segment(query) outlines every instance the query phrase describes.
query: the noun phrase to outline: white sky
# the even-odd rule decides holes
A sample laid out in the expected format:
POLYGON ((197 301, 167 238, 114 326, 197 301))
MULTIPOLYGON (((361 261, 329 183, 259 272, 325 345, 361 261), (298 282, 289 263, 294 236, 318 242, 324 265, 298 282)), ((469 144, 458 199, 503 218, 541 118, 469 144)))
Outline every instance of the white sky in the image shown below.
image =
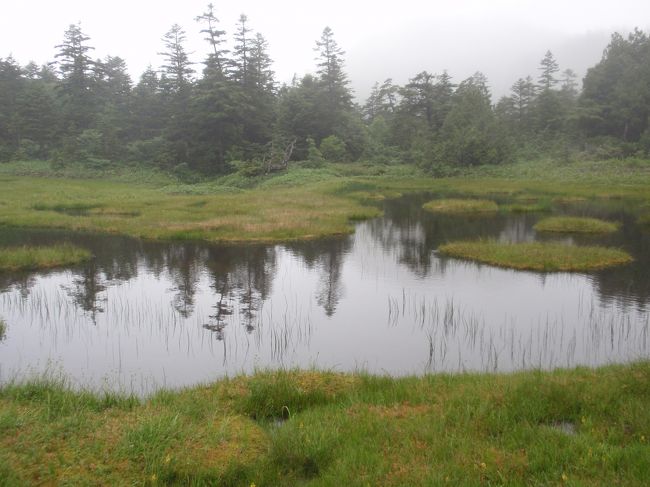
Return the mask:
MULTIPOLYGON (((331 27, 338 43, 346 52, 346 69, 356 94, 364 99, 374 82, 390 77, 401 84, 422 70, 438 73, 446 68, 457 82, 479 69, 487 75, 496 95, 504 94, 516 78, 530 74, 536 78, 538 64, 547 49, 552 50, 563 69, 571 68, 583 75, 586 68, 598 61, 612 31, 628 32, 636 26, 648 31, 650 26, 650 0, 644 0, 518 0, 429 0, 374 1, 328 0, 317 2, 293 0, 255 0, 225 1, 213 0, 217 16, 230 39, 240 13, 246 13, 251 28, 262 33, 268 39, 278 81, 290 81, 294 73, 300 75, 314 71, 314 45, 326 24, 331 27)), ((0 10, 0 58, 11 54, 23 65, 32 59, 39 64, 52 60, 68 24, 80 22, 83 32, 92 38, 88 43, 95 47, 94 57, 119 56, 126 60, 134 82, 150 62, 156 69, 160 64, 161 38, 174 22, 180 24, 187 32, 187 49, 194 61, 200 62, 208 51, 194 18, 203 12, 209 0, 142 1, 40 0, 31 1, 5 0, 0 10)))

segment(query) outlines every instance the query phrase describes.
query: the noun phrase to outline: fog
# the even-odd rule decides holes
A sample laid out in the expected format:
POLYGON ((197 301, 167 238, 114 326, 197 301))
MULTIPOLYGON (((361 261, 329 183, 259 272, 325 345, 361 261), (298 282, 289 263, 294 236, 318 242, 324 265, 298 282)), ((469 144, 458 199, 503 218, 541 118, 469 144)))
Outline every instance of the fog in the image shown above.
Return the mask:
MULTIPOLYGON (((269 42, 277 79, 281 83, 315 70, 313 46, 327 24, 333 29, 337 42, 346 52, 346 70, 357 99, 363 100, 374 83, 390 77, 400 85, 422 70, 439 73, 446 69, 457 82, 479 70, 488 75, 494 100, 507 92, 516 79, 530 74, 536 79, 538 63, 549 48, 563 69, 570 68, 583 77, 587 68, 599 60, 612 32, 627 33, 635 27, 648 30, 650 23, 650 2, 637 0, 603 1, 524 1, 504 0, 424 1, 404 0, 400 2, 332 0, 325 2, 243 0, 236 2, 214 2, 217 16, 230 39, 239 14, 245 13, 253 30, 262 33, 269 42)), ((187 47, 193 61, 200 63, 208 51, 194 18, 204 12, 208 0, 126 2, 122 0, 100 2, 62 0, 57 2, 16 2, 3 6, 0 21, 0 58, 12 54, 22 65, 33 59, 37 63, 52 61, 68 24, 80 22, 94 49, 93 57, 118 56, 125 58, 134 82, 150 63, 155 69, 161 64, 162 36, 175 22, 187 31, 187 47)))

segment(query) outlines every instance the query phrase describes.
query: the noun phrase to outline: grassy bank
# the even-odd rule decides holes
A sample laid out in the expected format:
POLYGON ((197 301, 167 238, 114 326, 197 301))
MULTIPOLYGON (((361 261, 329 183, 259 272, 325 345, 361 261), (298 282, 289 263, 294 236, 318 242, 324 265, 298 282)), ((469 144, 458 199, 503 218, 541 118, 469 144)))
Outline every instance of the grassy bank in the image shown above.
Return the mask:
POLYGON ((570 217, 564 216, 546 218, 538 222, 533 228, 537 231, 543 232, 564 233, 590 233, 594 234, 611 233, 618 230, 618 224, 598 219, 592 218, 570 217))
POLYGON ((32 247, 28 246, 5 248, 0 248, 0 272, 5 271, 31 270, 52 268, 73 265, 89 259, 91 255, 89 251, 74 246, 69 244, 62 244, 44 247, 32 247))
POLYGON ((435 179, 425 175, 412 166, 397 165, 345 164, 328 164, 316 169, 303 168, 298 163, 284 173, 248 178, 234 174, 189 184, 157 172, 133 168, 97 173, 90 171, 48 170, 46 163, 0 164, 0 224, 117 233, 152 239, 196 239, 225 242, 240 241, 283 241, 349 233, 354 228, 351 222, 380 214, 377 201, 411 192, 430 192, 447 199, 477 198, 498 199, 503 208, 515 211, 549 210, 552 204, 563 205, 590 199, 603 199, 620 201, 635 208, 650 204, 650 163, 612 161, 561 163, 550 161, 530 161, 511 165, 465 169, 460 177, 435 179))
POLYGON ((632 261, 631 256, 622 250, 595 246, 574 246, 558 243, 544 242, 506 243, 490 240, 483 241, 473 241, 451 242, 440 246, 438 250, 441 254, 507 268, 526 270, 545 271, 591 271, 628 263, 632 261))
POLYGON ((471 214, 494 213, 498 211, 498 207, 496 203, 488 200, 474 199, 441 199, 427 202, 423 206, 424 209, 432 213, 451 214, 471 214))
POLYGON ((0 483, 13 486, 37 484, 102 485, 477 485, 644 485, 650 473, 650 363, 550 372, 528 372, 509 375, 439 375, 403 379, 315 372, 276 372, 236 378, 180 392, 161 392, 144 402, 127 398, 71 392, 62 385, 40 382, 0 388, 0 483))
POLYGON ((19 226, 61 228, 74 230, 115 233, 150 239, 200 239, 212 241, 278 241, 349 233, 353 227, 350 221, 379 215, 379 210, 372 206, 362 204, 359 199, 334 194, 332 185, 327 183, 312 183, 299 187, 265 188, 193 195, 177 193, 167 187, 99 180, 44 179, 20 177, 2 183, 0 224, 19 226))

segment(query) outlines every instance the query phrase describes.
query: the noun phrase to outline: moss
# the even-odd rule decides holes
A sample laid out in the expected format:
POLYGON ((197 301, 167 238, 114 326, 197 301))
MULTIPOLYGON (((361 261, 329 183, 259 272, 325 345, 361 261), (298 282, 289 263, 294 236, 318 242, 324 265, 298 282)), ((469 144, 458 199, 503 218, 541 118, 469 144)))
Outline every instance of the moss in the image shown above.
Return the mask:
POLYGON ((440 246, 438 250, 441 254, 453 257, 471 260, 492 265, 516 269, 543 271, 591 271, 628 263, 632 261, 631 256, 622 250, 595 246, 574 246, 557 243, 532 242, 526 243, 504 243, 491 240, 484 241, 469 241, 453 242, 440 246))
POLYGON ((435 213, 454 214, 460 214, 475 213, 479 214, 488 213, 494 213, 499 209, 496 203, 492 201, 479 199, 441 199, 431 201, 424 204, 423 208, 428 211, 435 213))
POLYGON ((538 222, 534 227, 535 231, 546 232, 569 233, 609 233, 617 231, 619 224, 593 218, 585 218, 565 216, 559 216, 546 218, 538 222))

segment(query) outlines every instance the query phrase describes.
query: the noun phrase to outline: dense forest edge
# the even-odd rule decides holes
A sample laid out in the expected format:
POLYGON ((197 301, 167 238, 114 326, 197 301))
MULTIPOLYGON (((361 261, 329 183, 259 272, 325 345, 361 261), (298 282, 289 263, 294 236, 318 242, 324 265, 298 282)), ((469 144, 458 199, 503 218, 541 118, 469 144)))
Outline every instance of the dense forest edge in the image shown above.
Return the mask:
POLYGON ((69 166, 107 172, 131 166, 158 170, 191 183, 231 173, 247 179, 286 169, 289 165, 317 168, 329 163, 409 164, 432 176, 461 174, 465 168, 483 165, 505 165, 515 161, 551 158, 561 162, 649 157, 650 151, 650 39, 639 29, 626 36, 614 33, 599 62, 588 70, 581 84, 570 67, 561 68, 550 51, 543 55, 537 73, 515 80, 509 95, 492 101, 488 79, 479 71, 465 80, 455 80, 447 71, 437 74, 422 70, 401 87, 390 79, 376 83, 365 103, 355 103, 345 71, 344 52, 327 26, 315 44, 315 72, 281 85, 275 80, 268 43, 262 34, 252 31, 249 19, 242 14, 230 39, 221 27, 211 4, 191 29, 205 38, 210 50, 201 67, 190 62, 185 47, 187 32, 176 24, 161 39, 162 66, 148 68, 134 84, 124 60, 116 55, 93 60, 91 39, 78 24, 69 25, 51 63, 22 65, 10 56, 0 59, 0 161, 45 160, 56 172, 69 166))

